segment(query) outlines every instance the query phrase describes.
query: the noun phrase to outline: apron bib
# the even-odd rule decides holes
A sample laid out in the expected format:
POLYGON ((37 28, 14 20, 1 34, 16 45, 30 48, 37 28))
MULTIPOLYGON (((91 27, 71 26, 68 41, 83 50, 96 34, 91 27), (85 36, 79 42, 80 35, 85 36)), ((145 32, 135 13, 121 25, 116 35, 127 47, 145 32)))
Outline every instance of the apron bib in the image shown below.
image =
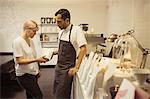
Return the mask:
MULTIPOLYGON (((76 52, 70 40, 71 32, 73 26, 72 24, 70 29, 69 36, 69 42, 67 41, 60 40, 58 54, 58 59, 57 64, 55 68, 55 73, 54 88, 54 92, 56 99, 70 99, 71 90, 73 78, 73 76, 69 76, 68 74, 68 70, 72 67, 75 66, 76 58, 76 52)), ((61 39, 61 37, 63 33, 62 33, 60 37, 61 39)))

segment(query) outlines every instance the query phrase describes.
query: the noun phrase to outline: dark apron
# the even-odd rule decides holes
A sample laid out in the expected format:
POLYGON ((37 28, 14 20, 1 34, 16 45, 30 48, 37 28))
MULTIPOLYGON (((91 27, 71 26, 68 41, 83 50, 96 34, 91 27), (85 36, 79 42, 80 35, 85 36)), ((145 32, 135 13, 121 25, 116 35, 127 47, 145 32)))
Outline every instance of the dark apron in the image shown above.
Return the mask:
MULTIPOLYGON (((57 64, 55 68, 55 73, 54 88, 54 92, 56 99, 70 99, 71 91, 72 84, 73 78, 73 76, 69 76, 68 73, 68 71, 70 68, 75 66, 76 56, 76 52, 73 46, 70 41, 70 39, 71 31, 73 26, 72 24, 70 29, 69 36, 69 42, 67 41, 60 40, 58 54, 58 59, 57 64)), ((61 37, 63 33, 62 33, 60 37, 61 39, 61 37)))

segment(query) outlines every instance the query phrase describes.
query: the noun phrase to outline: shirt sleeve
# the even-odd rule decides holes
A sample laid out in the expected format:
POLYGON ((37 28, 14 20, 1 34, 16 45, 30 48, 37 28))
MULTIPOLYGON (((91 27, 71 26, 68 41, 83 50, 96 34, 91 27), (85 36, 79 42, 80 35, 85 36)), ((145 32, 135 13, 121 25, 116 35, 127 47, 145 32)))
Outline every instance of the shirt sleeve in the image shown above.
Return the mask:
POLYGON ((23 52, 21 44, 19 41, 14 41, 13 44, 13 52, 15 57, 19 57, 23 56, 23 52))
POLYGON ((77 30, 77 43, 78 47, 80 47, 84 45, 87 45, 87 42, 84 34, 81 28, 79 27, 77 30))

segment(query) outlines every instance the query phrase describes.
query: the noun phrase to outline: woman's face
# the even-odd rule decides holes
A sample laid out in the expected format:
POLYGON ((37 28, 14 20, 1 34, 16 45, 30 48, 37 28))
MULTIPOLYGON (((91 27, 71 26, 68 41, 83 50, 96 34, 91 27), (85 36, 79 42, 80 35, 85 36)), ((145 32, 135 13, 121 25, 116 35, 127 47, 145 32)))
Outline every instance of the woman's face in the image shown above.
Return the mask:
POLYGON ((35 24, 32 24, 31 27, 26 30, 27 32, 27 37, 32 38, 37 34, 35 33, 39 30, 38 29, 35 24))
POLYGON ((28 37, 33 38, 35 36, 37 31, 33 29, 29 29, 31 30, 28 30, 28 37))

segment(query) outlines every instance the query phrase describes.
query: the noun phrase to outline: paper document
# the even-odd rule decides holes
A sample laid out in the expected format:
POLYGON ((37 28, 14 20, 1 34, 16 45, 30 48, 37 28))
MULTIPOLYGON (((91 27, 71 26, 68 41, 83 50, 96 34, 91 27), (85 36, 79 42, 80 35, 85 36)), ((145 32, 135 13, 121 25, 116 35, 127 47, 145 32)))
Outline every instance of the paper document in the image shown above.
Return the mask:
POLYGON ((53 53, 54 52, 49 52, 44 58, 48 59, 48 60, 52 59, 53 53))
POLYGON ((42 56, 44 56, 44 58, 48 60, 52 59, 53 55, 53 50, 43 50, 42 52, 42 56))

